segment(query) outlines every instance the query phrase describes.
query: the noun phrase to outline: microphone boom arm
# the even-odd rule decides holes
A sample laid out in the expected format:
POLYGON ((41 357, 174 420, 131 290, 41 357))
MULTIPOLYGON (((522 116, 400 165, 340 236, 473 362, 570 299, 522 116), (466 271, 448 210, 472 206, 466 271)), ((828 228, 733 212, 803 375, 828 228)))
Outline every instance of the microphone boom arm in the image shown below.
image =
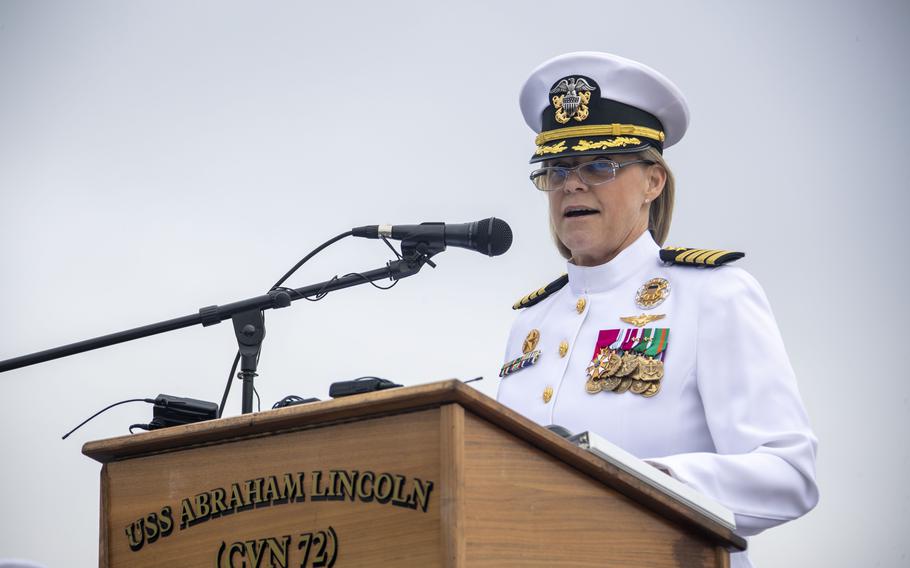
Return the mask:
POLYGON ((243 413, 252 412, 252 380, 255 376, 256 364, 265 332, 262 315, 263 310, 287 307, 294 301, 388 278, 395 281, 417 274, 424 264, 436 265, 429 259, 442 250, 422 242, 402 241, 402 258, 388 262, 385 267, 345 276, 299 288, 272 290, 266 294, 227 304, 203 307, 196 313, 21 356, 0 361, 0 373, 76 354, 196 325, 209 326, 217 324, 227 319, 233 319, 242 359, 241 374, 244 383, 243 392, 243 413))

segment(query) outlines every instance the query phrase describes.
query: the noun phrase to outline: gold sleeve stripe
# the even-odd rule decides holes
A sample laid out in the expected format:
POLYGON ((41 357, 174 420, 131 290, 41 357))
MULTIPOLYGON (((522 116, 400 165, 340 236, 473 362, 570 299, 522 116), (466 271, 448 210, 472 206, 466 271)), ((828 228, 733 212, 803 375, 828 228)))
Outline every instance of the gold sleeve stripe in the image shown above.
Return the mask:
POLYGON ((676 262, 683 263, 690 262, 692 258, 706 251, 703 249, 691 249, 686 251, 681 252, 676 258, 676 262))
POLYGON ((569 127, 542 132, 536 137, 535 144, 539 146, 555 140, 587 136, 622 136, 626 135, 641 136, 662 142, 666 139, 664 132, 650 128, 636 125, 615 123, 603 125, 592 125, 569 127))
POLYGON ((518 301, 513 305, 513 309, 519 309, 525 304, 545 293, 545 287, 543 287, 525 296, 518 301))
POLYGON ((735 251, 715 249, 698 249, 683 247, 665 247, 659 251, 659 257, 663 262, 683 265, 698 266, 719 266, 739 259, 745 256, 745 253, 735 251))
POLYGON ((712 255, 706 259, 706 263, 710 265, 714 265, 719 258, 726 254, 730 253, 732 251, 720 250, 722 251, 717 251, 712 255))
POLYGON ((549 295, 559 290, 568 283, 568 275, 564 274, 557 279, 525 296, 513 304, 512 309, 519 310, 534 305, 539 302, 544 300, 549 295))
POLYGON ((700 264, 704 264, 707 258, 719 251, 713 250, 707 250, 697 256, 693 261, 700 264))

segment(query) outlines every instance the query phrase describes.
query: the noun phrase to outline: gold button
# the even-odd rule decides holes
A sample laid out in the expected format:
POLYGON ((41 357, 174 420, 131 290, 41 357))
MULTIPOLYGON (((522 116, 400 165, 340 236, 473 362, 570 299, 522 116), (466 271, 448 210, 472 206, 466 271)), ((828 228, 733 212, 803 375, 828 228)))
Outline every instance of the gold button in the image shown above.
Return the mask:
POLYGON ((586 304, 586 300, 583 296, 577 300, 576 306, 576 310, 580 315, 585 310, 586 304))
POLYGON ((543 395, 543 400, 545 404, 550 402, 552 398, 553 394, 553 389, 551 386, 547 386, 544 390, 543 395))
POLYGON ((564 341, 562 341, 559 346, 559 353, 560 357, 565 357, 568 351, 569 347, 569 346, 568 342, 564 341))

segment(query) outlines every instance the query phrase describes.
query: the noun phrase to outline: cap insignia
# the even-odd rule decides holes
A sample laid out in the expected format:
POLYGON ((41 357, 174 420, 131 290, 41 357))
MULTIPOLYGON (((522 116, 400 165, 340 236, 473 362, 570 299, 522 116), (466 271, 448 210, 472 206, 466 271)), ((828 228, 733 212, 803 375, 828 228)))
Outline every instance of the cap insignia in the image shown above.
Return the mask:
POLYGON ((591 97, 591 92, 595 89, 583 77, 569 77, 560 80, 550 92, 553 96, 551 100, 556 109, 555 118, 560 124, 566 124, 572 119, 580 122, 585 120, 589 114, 588 104, 591 97))

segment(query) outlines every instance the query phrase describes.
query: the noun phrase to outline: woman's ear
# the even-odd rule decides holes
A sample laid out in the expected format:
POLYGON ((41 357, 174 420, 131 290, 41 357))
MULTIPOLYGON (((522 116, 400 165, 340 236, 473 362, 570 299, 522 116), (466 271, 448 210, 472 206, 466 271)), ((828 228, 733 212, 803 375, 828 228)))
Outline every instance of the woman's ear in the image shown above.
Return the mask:
POLYGON ((659 164, 652 164, 646 169, 645 174, 648 186, 645 193, 645 199, 646 203, 654 201, 662 192, 666 184, 667 178, 667 172, 665 168, 659 164))

